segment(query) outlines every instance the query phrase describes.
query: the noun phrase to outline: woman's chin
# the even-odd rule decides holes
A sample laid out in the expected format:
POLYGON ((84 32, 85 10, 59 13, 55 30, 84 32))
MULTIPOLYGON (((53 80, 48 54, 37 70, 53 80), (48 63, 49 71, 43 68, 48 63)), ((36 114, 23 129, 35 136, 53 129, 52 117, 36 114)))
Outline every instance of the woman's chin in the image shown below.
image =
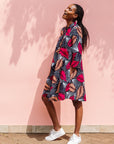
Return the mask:
POLYGON ((66 18, 63 14, 62 18, 66 20, 66 18))

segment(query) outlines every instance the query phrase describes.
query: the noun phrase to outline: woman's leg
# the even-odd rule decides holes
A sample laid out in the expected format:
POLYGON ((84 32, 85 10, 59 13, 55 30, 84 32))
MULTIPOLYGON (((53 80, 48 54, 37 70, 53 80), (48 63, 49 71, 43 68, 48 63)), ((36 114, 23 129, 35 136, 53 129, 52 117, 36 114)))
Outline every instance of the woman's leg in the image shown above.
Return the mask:
POLYGON ((74 100, 72 100, 73 104, 75 108, 75 126, 74 133, 79 136, 79 133, 81 125, 83 113, 83 110, 82 101, 74 100))
POLYGON ((42 99, 46 107, 51 119, 53 123, 53 125, 55 130, 59 130, 61 127, 58 120, 56 112, 55 107, 52 101, 49 101, 47 97, 43 97, 42 95, 42 99))

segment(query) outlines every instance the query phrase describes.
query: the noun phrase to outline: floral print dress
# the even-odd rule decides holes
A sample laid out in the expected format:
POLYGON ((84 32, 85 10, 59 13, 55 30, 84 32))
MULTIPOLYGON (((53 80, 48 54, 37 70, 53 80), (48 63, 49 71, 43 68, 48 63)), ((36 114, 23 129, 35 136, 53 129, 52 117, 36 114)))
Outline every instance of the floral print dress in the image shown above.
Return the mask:
POLYGON ((42 95, 44 97, 50 98, 55 96, 56 100, 63 100, 68 99, 82 101, 86 101, 86 96, 85 85, 83 69, 82 60, 82 37, 77 30, 77 28, 79 25, 77 24, 77 20, 68 26, 62 28, 61 31, 61 33, 55 49, 54 54, 51 65, 50 71, 45 84, 42 95))

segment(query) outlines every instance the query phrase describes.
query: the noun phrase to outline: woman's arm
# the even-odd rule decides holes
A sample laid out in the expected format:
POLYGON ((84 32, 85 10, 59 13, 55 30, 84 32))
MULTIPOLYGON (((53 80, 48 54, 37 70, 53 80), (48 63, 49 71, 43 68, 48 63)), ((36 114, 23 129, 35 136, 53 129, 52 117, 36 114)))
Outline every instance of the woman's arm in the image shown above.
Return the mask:
POLYGON ((71 67, 78 69, 78 68, 81 69, 82 55, 82 38, 79 32, 76 27, 74 27, 71 33, 71 39, 72 43, 70 49, 71 47, 72 56, 71 63, 71 67))

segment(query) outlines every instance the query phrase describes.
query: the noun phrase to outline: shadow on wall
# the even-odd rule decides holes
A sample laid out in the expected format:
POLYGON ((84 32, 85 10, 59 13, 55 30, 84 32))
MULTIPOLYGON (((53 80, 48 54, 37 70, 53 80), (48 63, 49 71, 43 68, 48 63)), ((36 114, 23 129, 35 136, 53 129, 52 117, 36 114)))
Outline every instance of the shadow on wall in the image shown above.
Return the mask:
POLYGON ((63 13, 63 9, 59 8, 60 0, 56 1, 56 4, 54 1, 46 0, 38 1, 40 0, 26 0, 22 1, 16 0, 11 0, 6 4, 5 14, 7 14, 7 18, 6 22, 4 26, 4 31, 6 35, 7 35, 9 31, 13 28, 13 32, 12 49, 12 54, 10 60, 10 64, 14 63, 16 65, 20 57, 21 53, 21 51, 25 51, 27 50, 30 45, 31 47, 34 43, 38 42, 40 37, 44 37, 47 35, 48 43, 47 43, 49 46, 50 42, 50 37, 52 37, 52 35, 48 35, 46 34, 55 30, 55 24, 57 20, 58 13, 63 13), (56 12, 55 10, 56 7, 56 12))
MULTIPOLYGON (((105 73, 106 69, 110 69, 111 73, 109 73, 111 79, 112 91, 112 95, 114 92, 114 47, 113 40, 112 40, 114 32, 114 28, 113 7, 113 0, 110 1, 110 4, 108 1, 104 1, 102 0, 98 2, 100 3, 96 3, 96 1, 94 0, 93 1, 89 0, 88 3, 88 7, 87 11, 88 13, 86 21, 90 21, 88 23, 88 27, 90 28, 89 32, 90 32, 91 43, 88 51, 88 55, 87 59, 90 57, 92 57, 97 61, 98 65, 98 70, 103 77, 104 75, 104 71, 105 73)), ((113 94, 112 97, 113 99, 113 94)))
MULTIPOLYGON (((34 123, 37 123, 40 125, 42 123, 48 122, 47 123, 49 124, 47 125, 52 125, 52 122, 50 118, 47 110, 46 107, 41 98, 42 96, 42 94, 46 80, 47 77, 50 71, 50 68, 53 56, 53 53, 51 53, 45 60, 42 64, 38 72, 38 78, 41 78, 39 84, 35 93, 34 100, 31 112, 29 116, 28 123, 28 125, 34 125, 34 123), (42 106, 41 104, 42 102, 42 106), (31 123, 32 121, 33 123, 31 123)), ((53 102, 53 103, 55 106, 56 111, 59 123, 61 119, 61 106, 59 101, 56 102, 53 102)), ((29 129, 29 127, 27 127, 26 131, 30 130, 29 129)), ((36 127, 35 129, 37 129, 36 127)))
MULTIPOLYGON (((21 52, 26 50, 27 52, 28 48, 32 48, 36 43, 35 47, 36 45, 38 49, 38 56, 43 58, 44 56, 44 60, 38 71, 37 78, 41 79, 40 83, 37 88, 34 98, 33 104, 28 121, 28 125, 33 125, 36 123, 43 123, 40 118, 39 116, 45 117, 44 118, 44 124, 47 119, 47 123, 50 123, 50 119, 44 104, 43 103, 41 108, 41 102, 39 99, 39 95, 41 99, 41 92, 42 92, 46 79, 47 78, 43 76, 47 76, 49 72, 50 67, 49 63, 51 64, 52 59, 53 55, 53 48, 51 47, 55 47, 57 42, 57 35, 61 33, 59 31, 62 27, 62 22, 60 22, 60 17, 58 13, 63 14, 64 9, 60 6, 61 1, 59 0, 55 2, 56 1, 44 0, 40 1, 36 0, 26 0, 22 1, 16 0, 10 0, 7 4, 5 10, 5 15, 7 16, 5 25, 4 26, 3 30, 6 36, 13 29, 12 50, 12 52, 9 63, 10 65, 13 64, 17 65, 19 60, 21 56, 21 52), (47 113, 47 115, 44 115, 44 113, 47 113)), ((60 102, 56 102, 56 108, 59 122, 60 120, 60 102)), ((64 8, 66 7, 62 5, 64 8)), ((29 127, 26 128, 29 129, 29 127)))

